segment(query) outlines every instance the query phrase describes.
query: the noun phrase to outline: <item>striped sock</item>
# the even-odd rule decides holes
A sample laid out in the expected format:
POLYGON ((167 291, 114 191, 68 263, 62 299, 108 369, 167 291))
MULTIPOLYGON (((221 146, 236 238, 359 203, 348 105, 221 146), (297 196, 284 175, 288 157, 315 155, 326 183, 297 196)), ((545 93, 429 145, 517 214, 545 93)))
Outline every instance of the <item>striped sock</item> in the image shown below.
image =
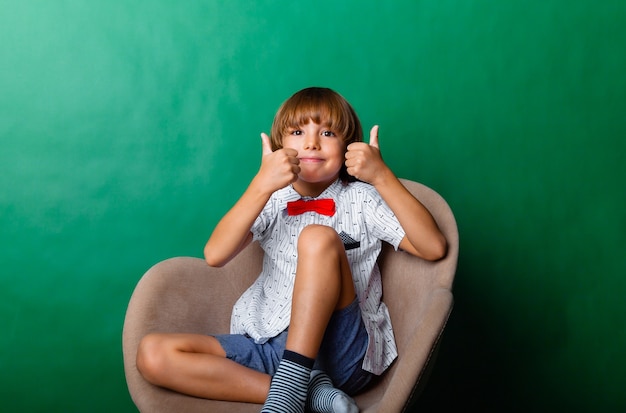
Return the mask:
POLYGON ((261 413, 304 413, 305 406, 311 370, 314 360, 291 351, 285 350, 283 357, 275 374, 272 379, 268 396, 261 413))
POLYGON ((309 385, 309 389, 306 406, 309 411, 316 413, 358 413, 359 409, 353 399, 339 389, 334 388, 331 380, 324 372, 316 370, 311 373, 311 379, 309 385))

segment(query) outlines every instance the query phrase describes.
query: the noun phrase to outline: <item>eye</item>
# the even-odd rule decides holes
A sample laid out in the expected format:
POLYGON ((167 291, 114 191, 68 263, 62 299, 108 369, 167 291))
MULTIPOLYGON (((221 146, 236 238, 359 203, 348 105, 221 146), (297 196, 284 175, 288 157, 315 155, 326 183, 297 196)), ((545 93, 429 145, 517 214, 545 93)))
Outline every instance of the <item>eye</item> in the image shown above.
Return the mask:
POLYGON ((299 136, 302 135, 302 131, 299 129, 293 129, 288 133, 295 136, 299 136))
POLYGON ((329 130, 326 130, 322 132, 322 135, 326 137, 333 137, 337 135, 333 132, 329 130))

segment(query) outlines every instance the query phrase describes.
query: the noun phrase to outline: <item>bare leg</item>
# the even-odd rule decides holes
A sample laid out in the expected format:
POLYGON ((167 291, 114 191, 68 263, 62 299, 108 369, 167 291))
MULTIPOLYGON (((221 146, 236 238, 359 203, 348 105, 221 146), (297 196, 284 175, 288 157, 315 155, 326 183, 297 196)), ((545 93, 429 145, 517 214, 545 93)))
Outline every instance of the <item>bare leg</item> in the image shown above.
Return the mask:
MULTIPOLYGON (((142 375, 151 383, 183 393, 209 399, 264 403, 270 388, 270 376, 245 367, 225 358, 225 353, 218 341, 213 337, 193 334, 150 334, 143 339, 139 347, 137 358, 137 366, 142 375)), ((298 242, 298 266, 294 288, 290 328, 285 348, 312 359, 316 357, 328 323, 333 312, 350 304, 356 298, 350 269, 341 240, 332 228, 313 224, 303 230, 298 242)))
POLYGON ((225 353, 218 341, 214 337, 192 334, 148 334, 141 342, 138 350, 137 367, 146 380, 156 385, 194 396, 210 399, 256 403, 263 403, 267 396, 270 384, 270 376, 245 367, 226 358, 225 353))
POLYGON ((328 323, 334 311, 348 306, 355 298, 355 292, 351 272, 342 242, 334 229, 330 227, 318 225, 311 225, 303 229, 298 241, 298 262, 292 302, 292 308, 290 326, 286 344, 287 349, 311 358, 315 360, 328 323))
MULTIPOLYGON (((298 240, 298 262, 292 300, 291 318, 284 356, 272 381, 267 400, 263 408, 262 413, 303 413, 309 389, 311 368, 317 355, 329 321, 334 311, 348 306, 356 297, 350 269, 342 242, 333 228, 319 225, 310 225, 303 229, 298 240)), ((346 398, 340 407, 356 407, 351 399, 346 398)), ((348 412, 354 410, 337 410, 348 412)))

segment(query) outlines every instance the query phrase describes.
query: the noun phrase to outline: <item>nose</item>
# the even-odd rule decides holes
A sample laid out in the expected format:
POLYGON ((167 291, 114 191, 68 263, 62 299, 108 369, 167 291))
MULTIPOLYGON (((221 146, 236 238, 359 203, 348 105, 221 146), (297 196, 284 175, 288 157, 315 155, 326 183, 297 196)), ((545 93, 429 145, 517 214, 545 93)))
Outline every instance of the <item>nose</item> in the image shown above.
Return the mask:
POLYGON ((306 136, 304 142, 304 149, 306 149, 310 150, 315 149, 315 150, 320 149, 320 142, 319 137, 315 134, 306 134, 306 136))

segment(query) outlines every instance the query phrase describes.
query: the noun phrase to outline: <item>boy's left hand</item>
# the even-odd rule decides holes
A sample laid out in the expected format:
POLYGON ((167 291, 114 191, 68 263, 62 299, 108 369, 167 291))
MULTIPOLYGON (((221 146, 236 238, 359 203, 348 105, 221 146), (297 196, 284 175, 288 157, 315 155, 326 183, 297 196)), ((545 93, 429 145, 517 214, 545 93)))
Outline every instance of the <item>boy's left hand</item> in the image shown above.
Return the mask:
POLYGON ((383 169, 387 167, 382 158, 378 142, 378 134, 379 126, 375 125, 371 130, 369 144, 364 142, 355 142, 347 146, 345 166, 346 165, 348 174, 362 181, 375 185, 376 178, 380 176, 383 169))

